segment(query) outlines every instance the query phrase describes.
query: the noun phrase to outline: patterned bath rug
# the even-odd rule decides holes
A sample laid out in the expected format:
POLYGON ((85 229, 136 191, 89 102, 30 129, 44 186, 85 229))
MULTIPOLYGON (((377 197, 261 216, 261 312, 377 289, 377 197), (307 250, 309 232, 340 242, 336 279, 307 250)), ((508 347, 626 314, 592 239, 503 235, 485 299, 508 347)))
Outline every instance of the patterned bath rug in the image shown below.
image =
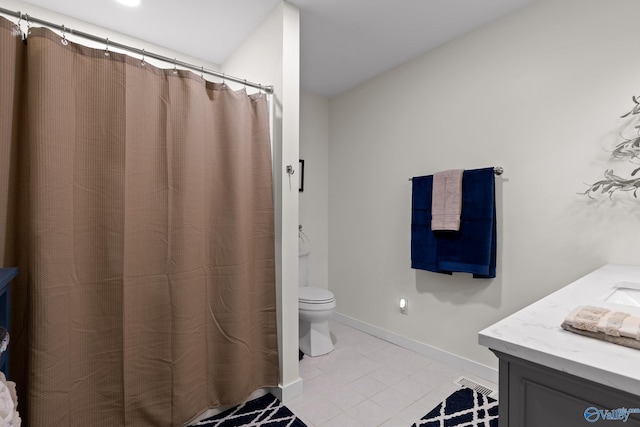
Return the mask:
POLYGON ((247 402, 194 424, 188 427, 229 427, 252 426, 281 427, 308 427, 274 396, 269 393, 263 396, 247 402))
POLYGON ((463 388, 453 393, 444 401, 426 415, 420 420, 412 425, 412 427, 498 427, 498 401, 468 388, 463 388))

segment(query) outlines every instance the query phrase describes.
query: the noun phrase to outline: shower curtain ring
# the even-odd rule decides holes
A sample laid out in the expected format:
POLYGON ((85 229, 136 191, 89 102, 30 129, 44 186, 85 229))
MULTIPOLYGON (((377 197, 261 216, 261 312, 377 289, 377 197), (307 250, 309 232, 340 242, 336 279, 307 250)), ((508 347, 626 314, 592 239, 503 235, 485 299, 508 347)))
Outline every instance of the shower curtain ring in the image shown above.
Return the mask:
POLYGON ((110 56, 109 47, 109 38, 106 38, 106 46, 104 54, 104 56, 108 57, 110 56))
POLYGON ((173 74, 176 75, 178 74, 177 67, 177 60, 178 59, 174 58, 174 63, 173 74))
POLYGON ((145 58, 146 52, 145 54, 145 49, 142 49, 142 54, 141 65, 144 66, 146 65, 145 58))
POLYGON ((19 11, 17 11, 19 19, 16 25, 15 33, 20 35, 23 40, 25 36, 22 32, 21 24, 22 22, 23 16, 21 12, 19 11))
POLYGON ((68 42, 66 38, 66 29, 65 25, 62 25, 63 35, 61 42, 64 46, 68 45, 68 42))
POLYGON ((204 80, 205 80, 204 75, 204 66, 201 66, 201 79, 204 80))

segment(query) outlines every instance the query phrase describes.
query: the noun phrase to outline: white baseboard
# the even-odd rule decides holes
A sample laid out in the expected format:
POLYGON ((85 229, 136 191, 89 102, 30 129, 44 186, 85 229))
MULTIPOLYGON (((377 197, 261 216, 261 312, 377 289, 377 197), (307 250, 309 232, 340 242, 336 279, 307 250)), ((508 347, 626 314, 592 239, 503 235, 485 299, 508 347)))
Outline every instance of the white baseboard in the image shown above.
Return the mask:
POLYGON ((270 389, 270 393, 277 397, 283 404, 290 400, 302 394, 303 390, 303 382, 302 378, 296 378, 298 379, 286 385, 279 384, 278 386, 270 389))
POLYGON ((400 335, 334 311, 332 319, 374 336, 399 346, 431 358, 454 367, 465 371, 496 384, 498 383, 498 370, 456 355, 426 344, 400 335))

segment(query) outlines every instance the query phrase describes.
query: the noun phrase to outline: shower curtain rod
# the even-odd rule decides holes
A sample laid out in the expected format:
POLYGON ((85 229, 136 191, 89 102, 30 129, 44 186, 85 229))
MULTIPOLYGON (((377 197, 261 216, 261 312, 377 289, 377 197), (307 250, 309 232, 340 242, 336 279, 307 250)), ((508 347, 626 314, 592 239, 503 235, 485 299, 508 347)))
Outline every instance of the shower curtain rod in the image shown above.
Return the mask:
MULTIPOLYGON (((498 176, 503 174, 504 170, 503 167, 499 166, 495 167, 494 168, 494 174, 498 176)), ((412 181, 413 178, 410 178, 407 180, 412 181)))
POLYGON ((63 32, 63 38, 66 33, 74 35, 96 42, 104 44, 107 49, 112 46, 134 53, 140 54, 143 58, 148 57, 153 58, 168 63, 202 73, 205 73, 220 78, 224 81, 227 80, 255 88, 263 91, 269 94, 273 94, 273 86, 269 85, 267 86, 228 75, 191 64, 151 52, 112 41, 107 38, 98 37, 94 35, 53 23, 24 14, 19 11, 13 11, 6 9, 0 7, 0 13, 25 20, 29 23, 37 23, 63 32))

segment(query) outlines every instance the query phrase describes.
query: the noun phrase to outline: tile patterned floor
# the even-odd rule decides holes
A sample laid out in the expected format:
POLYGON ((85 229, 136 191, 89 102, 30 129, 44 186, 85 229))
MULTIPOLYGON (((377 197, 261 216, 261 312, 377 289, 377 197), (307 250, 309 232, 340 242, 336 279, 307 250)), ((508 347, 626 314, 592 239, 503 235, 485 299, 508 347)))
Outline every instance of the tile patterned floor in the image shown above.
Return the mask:
POLYGON ((302 395, 285 403, 290 409, 310 427, 371 427, 375 426, 392 427, 408 427, 427 413, 459 387, 453 382, 460 377, 464 376, 497 391, 497 385, 488 381, 372 336, 336 321, 330 321, 330 327, 335 343, 335 350, 327 355, 316 357, 305 356, 300 363, 300 375, 304 382, 302 395))

